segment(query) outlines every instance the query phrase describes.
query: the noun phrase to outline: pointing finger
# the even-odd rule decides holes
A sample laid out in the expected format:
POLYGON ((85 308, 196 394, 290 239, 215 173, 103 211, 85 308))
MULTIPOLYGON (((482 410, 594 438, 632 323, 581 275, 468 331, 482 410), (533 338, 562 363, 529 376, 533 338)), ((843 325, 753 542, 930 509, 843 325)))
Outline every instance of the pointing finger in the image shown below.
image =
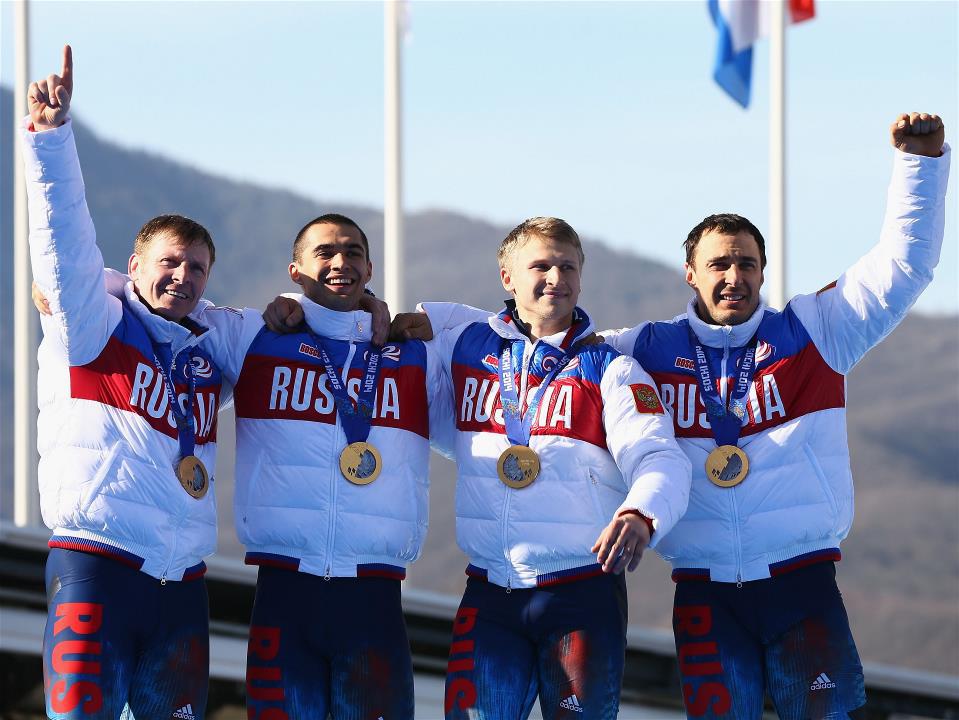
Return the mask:
POLYGON ((65 45, 63 51, 63 65, 61 74, 63 84, 68 92, 72 95, 73 89, 73 64, 72 47, 69 45, 65 45))

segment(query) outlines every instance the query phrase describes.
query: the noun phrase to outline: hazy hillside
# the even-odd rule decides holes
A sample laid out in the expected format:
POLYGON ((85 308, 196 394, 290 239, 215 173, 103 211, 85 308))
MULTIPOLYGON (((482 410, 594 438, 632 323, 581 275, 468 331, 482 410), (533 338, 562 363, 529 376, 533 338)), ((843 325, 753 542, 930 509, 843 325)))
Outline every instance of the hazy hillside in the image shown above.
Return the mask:
MULTIPOLYGON (((864 659, 959 675, 959 528, 959 319, 955 316, 936 318, 913 315, 856 369, 849 379, 851 448, 857 485, 857 519, 840 565, 841 582, 864 659)), ((286 272, 293 235, 306 220, 329 210, 354 216, 371 238, 375 267, 381 267, 382 217, 376 209, 327 204, 289 193, 226 181, 156 157, 111 146, 77 124, 77 134, 91 208, 107 263, 125 268, 132 238, 143 221, 161 212, 180 211, 210 227, 220 252, 207 295, 219 303, 257 305, 291 287, 286 272)), ((409 249, 405 274, 409 300, 453 298, 494 309, 503 298, 496 279, 494 250, 508 229, 442 210, 409 215, 406 223, 409 249)), ((671 317, 682 310, 689 294, 679 274, 680 238, 676 239, 676 267, 670 267, 588 242, 583 303, 601 326, 630 325, 648 317, 671 317)), ((457 594, 463 587, 465 562, 453 542, 453 473, 449 462, 434 463, 431 531, 426 552, 411 574, 411 584, 457 594)), ((10 252, 9 91, 0 92, 0 259, 0 423, 10 416, 9 334, 11 297, 10 252)), ((662 563, 651 554, 630 582, 632 622, 669 626, 672 585, 662 563)), ((221 424, 223 448, 218 487, 223 518, 221 552, 239 552, 232 532, 229 491, 232 468, 231 422, 225 416, 221 424)), ((3 430, 0 463, 3 478, 10 478, 9 424, 0 424, 3 430)), ((0 504, 8 508, 10 481, 0 482, 0 504)), ((530 208, 530 213, 548 213, 550 208, 530 208)))

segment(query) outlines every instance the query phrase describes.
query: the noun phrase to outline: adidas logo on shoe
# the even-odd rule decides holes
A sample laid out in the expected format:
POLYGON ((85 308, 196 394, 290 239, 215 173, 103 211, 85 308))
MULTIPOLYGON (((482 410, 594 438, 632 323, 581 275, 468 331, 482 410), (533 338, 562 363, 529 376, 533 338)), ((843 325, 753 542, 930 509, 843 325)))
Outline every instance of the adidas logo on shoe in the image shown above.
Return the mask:
POLYGON ((578 700, 575 693, 564 700, 560 702, 560 707, 571 711, 582 713, 583 709, 578 700))
POLYGON ((811 685, 809 690, 818 690, 834 688, 837 687, 835 683, 831 681, 825 673, 821 673, 811 685))
POLYGON ((195 716, 192 709, 192 704, 187 704, 172 714, 172 717, 178 720, 195 720, 195 716))

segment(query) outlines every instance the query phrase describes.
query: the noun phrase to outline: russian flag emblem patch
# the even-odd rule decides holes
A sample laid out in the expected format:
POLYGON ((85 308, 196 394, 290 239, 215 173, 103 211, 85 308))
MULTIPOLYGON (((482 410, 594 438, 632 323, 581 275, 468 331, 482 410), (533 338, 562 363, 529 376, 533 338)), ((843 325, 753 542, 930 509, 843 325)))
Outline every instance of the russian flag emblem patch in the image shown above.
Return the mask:
POLYGON ((654 388, 648 384, 630 384, 630 388, 632 392, 637 411, 642 414, 664 414, 664 409, 654 388))

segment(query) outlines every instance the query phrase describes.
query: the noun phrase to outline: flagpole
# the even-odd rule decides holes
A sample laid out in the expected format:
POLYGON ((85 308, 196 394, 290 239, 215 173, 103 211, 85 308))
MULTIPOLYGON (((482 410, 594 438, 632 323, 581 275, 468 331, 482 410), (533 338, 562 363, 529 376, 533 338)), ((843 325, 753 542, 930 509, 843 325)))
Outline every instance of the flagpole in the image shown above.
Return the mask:
POLYGON ((401 272, 403 240, 402 197, 401 188, 402 162, 401 143, 401 73, 402 65, 400 35, 400 2, 396 0, 385 0, 384 8, 385 102, 385 129, 384 160, 385 182, 384 207, 384 287, 385 299, 393 313, 406 311, 401 272))
POLYGON ((781 309, 785 306, 787 296, 786 292, 786 163, 785 148, 786 126, 785 105, 786 87, 785 64, 786 24, 786 0, 774 0, 767 5, 770 12, 770 70, 769 149, 769 223, 767 255, 769 261, 766 271, 766 281, 768 292, 767 302, 774 308, 781 309))
POLYGON ((39 504, 38 506, 36 419, 37 410, 36 379, 37 317, 31 301, 32 275, 29 258, 27 204, 22 156, 19 136, 22 120, 27 113, 26 96, 29 83, 28 54, 28 3, 24 0, 14 2, 14 39, 13 156, 14 196, 13 265, 14 387, 14 523, 18 526, 39 525, 39 504))

